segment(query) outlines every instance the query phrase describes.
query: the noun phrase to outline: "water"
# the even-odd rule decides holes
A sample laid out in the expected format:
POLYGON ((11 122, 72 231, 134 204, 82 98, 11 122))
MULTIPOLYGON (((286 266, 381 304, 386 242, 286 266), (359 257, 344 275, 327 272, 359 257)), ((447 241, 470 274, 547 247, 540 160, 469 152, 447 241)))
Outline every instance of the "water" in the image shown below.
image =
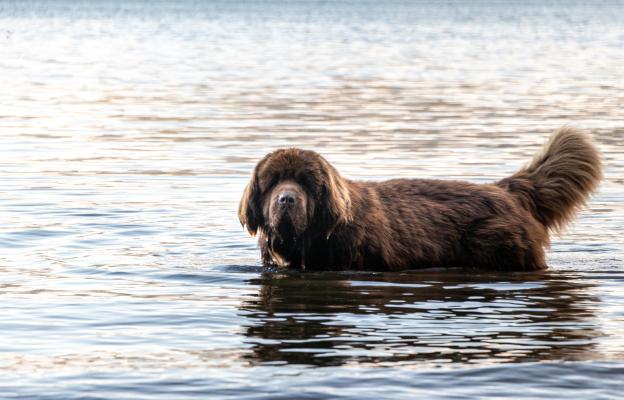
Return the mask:
POLYGON ((624 155, 623 2, 465 2, 279 1, 201 2, 87 1, 0 1, 0 294, 0 398, 90 398, 390 398, 419 396, 429 398, 618 398, 624 386, 624 155), (310 273, 262 271, 254 240, 246 235, 236 218, 236 205, 254 163, 274 147, 297 146, 320 151, 347 177, 359 179, 402 177, 449 178, 485 183, 508 175, 528 161, 550 132, 565 123, 591 131, 604 155, 606 179, 590 206, 564 235, 554 238, 548 272, 535 274, 468 273, 456 270, 395 273, 310 273))

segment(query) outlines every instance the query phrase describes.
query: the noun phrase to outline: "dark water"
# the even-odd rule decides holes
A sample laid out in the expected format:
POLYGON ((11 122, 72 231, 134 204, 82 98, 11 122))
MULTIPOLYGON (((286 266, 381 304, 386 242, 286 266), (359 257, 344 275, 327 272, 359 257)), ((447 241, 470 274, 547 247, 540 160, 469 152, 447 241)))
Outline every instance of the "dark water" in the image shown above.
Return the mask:
POLYGON ((172 2, 118 1, 0 1, 0 355, 0 398, 358 398, 619 398, 624 388, 624 107, 624 2, 585 2, 255 1, 172 2), (592 132, 604 156, 606 179, 596 197, 565 234, 554 238, 548 272, 536 274, 469 273, 455 270, 394 273, 300 273, 261 270, 254 240, 246 235, 236 218, 237 202, 253 165, 263 154, 283 145, 319 150, 347 177, 358 179, 401 177, 450 178, 485 183, 508 175, 528 161, 551 131, 566 123, 592 132))

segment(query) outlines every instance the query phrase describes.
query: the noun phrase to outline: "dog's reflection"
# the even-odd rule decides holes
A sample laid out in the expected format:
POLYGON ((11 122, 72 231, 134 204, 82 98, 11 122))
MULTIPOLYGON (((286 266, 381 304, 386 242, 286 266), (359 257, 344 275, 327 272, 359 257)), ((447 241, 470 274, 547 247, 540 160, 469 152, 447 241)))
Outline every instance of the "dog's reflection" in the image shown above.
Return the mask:
POLYGON ((429 272, 390 274, 344 274, 336 273, 296 274, 265 273, 249 283, 260 287, 257 297, 244 302, 240 311, 248 320, 245 333, 250 349, 246 356, 251 363, 286 363, 330 366, 351 363, 368 363, 396 365, 401 363, 439 365, 456 362, 484 364, 506 362, 552 360, 579 360, 594 357, 594 339, 600 335, 593 312, 599 300, 591 294, 591 284, 580 279, 553 273, 527 274, 480 274, 467 277, 465 272, 454 272, 429 272))

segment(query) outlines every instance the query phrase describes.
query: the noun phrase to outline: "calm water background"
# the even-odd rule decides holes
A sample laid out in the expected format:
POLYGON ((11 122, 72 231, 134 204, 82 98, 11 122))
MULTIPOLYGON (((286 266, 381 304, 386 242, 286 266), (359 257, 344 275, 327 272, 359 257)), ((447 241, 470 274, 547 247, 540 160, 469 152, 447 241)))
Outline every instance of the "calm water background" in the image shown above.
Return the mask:
POLYGON ((136 1, 0 1, 0 398, 53 398, 325 398, 468 397, 531 398, 558 397, 617 398, 624 388, 624 29, 623 2, 560 2, 254 1, 158 2, 136 1), (567 123, 593 132, 606 162, 606 180, 590 206, 564 235, 555 239, 546 274, 505 274, 429 271, 398 273, 263 273, 254 240, 246 235, 235 217, 238 199, 255 162, 272 148, 297 146, 320 151, 347 177, 361 179, 400 177, 453 178, 485 183, 508 175, 527 162, 552 130, 567 123))

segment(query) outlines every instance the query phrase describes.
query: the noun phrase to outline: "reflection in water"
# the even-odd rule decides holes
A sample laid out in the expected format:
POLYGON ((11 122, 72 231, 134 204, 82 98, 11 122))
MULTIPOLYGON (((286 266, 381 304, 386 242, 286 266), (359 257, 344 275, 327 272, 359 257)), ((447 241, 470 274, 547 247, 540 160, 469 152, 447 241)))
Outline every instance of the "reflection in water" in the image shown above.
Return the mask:
POLYGON ((468 276, 459 271, 368 275, 277 273, 267 273, 249 283, 261 285, 257 298, 244 302, 241 307, 242 314, 247 317, 246 334, 253 351, 246 356, 253 363, 280 363, 328 366, 358 363, 374 363, 378 365, 417 364, 441 365, 451 363, 486 363, 553 360, 583 360, 594 357, 594 339, 600 336, 594 313, 599 301, 592 293, 593 285, 584 281, 575 281, 574 277, 551 274, 476 275, 468 276))

